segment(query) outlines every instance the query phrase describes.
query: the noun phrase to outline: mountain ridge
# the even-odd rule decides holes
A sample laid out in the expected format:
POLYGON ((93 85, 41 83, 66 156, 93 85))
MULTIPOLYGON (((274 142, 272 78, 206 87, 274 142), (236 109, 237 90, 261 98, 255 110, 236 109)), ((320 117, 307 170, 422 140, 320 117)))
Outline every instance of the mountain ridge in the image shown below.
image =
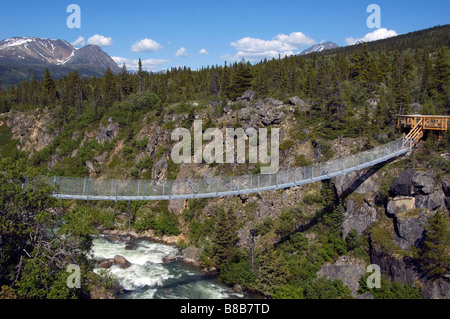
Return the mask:
POLYGON ((34 77, 41 80, 46 67, 51 71, 53 78, 60 78, 77 69, 81 76, 89 77, 94 76, 103 76, 108 66, 114 74, 118 74, 120 70, 119 66, 114 62, 110 56, 99 47, 95 45, 88 45, 81 48, 77 48, 62 39, 55 39, 32 37, 13 37, 0 41, 0 79, 2 83, 7 85, 19 83, 25 80, 29 80, 34 77))

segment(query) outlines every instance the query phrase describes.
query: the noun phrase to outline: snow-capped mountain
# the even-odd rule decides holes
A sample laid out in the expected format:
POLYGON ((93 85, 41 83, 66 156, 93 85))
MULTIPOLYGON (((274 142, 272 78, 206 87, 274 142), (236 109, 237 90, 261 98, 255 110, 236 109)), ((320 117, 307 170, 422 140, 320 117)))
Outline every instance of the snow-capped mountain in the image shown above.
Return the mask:
POLYGON ((61 77, 76 69, 81 76, 102 76, 108 67, 110 68, 113 73, 119 73, 120 69, 110 56, 99 47, 94 45, 89 45, 79 49, 73 46, 64 40, 58 39, 51 39, 32 37, 14 37, 0 41, 0 75, 4 84, 6 77, 10 83, 16 83, 34 76, 39 79, 43 76, 45 68, 48 67, 51 72, 52 77, 61 77))
POLYGON ((16 59, 20 61, 32 59, 37 61, 59 65, 64 64, 74 56, 76 49, 64 40, 46 39, 31 37, 15 37, 13 38, 6 39, 0 42, 0 59, 8 58, 9 59, 16 59))
POLYGON ((339 48, 339 45, 338 45, 333 42, 330 41, 322 43, 316 44, 315 44, 309 48, 304 50, 298 54, 300 55, 304 55, 315 52, 321 52, 327 50, 338 48, 339 48))

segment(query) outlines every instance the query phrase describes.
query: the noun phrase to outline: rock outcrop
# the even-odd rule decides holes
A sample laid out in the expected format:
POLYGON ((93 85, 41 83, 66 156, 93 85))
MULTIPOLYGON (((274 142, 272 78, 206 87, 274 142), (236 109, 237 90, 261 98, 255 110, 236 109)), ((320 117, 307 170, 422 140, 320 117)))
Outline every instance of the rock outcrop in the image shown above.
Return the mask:
POLYGON ((363 260, 357 259, 350 259, 346 256, 341 256, 336 262, 332 264, 326 262, 317 273, 317 277, 324 277, 331 280, 339 280, 352 291, 352 295, 355 297, 357 296, 357 292, 359 288, 359 281, 361 277, 366 271, 366 264, 363 260))
POLYGON ((365 202, 360 206, 355 199, 349 198, 346 202, 345 206, 345 210, 344 221, 342 227, 342 235, 344 239, 352 229, 357 230, 359 236, 371 225, 377 220, 377 213, 375 208, 372 203, 365 202))

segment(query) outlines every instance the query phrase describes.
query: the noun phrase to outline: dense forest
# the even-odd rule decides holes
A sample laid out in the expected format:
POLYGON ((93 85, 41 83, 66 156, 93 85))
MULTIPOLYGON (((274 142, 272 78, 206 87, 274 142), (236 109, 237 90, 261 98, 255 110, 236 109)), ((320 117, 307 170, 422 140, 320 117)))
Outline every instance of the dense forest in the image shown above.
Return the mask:
MULTIPOLYGON (((83 291, 65 288, 65 265, 75 262, 85 269, 92 269, 93 265, 87 257, 93 235, 98 234, 98 227, 114 228, 116 216, 126 214, 126 226, 137 231, 153 230, 156 234, 177 236, 184 230, 187 238, 178 244, 182 247, 192 245, 202 247, 201 260, 204 265, 218 269, 220 277, 227 283, 240 285, 243 289, 275 298, 351 298, 351 292, 342 282, 316 278, 316 273, 324 263, 347 253, 368 260, 369 238, 350 232, 345 238, 341 233, 344 211, 343 203, 333 190, 333 181, 323 182, 298 205, 283 210, 276 219, 268 217, 252 224, 251 235, 260 238, 262 249, 248 244, 247 249, 237 246, 238 231, 244 223, 236 215, 242 204, 240 197, 231 199, 227 204, 214 206, 214 215, 204 215, 209 200, 190 200, 180 217, 170 212, 168 202, 151 203, 69 203, 54 199, 48 186, 37 184, 32 187, 21 188, 24 182, 39 174, 60 175, 83 177, 91 173, 84 163, 94 156, 111 151, 119 140, 124 140, 120 155, 115 154, 107 169, 97 167, 96 176, 105 176, 152 179, 151 169, 168 151, 168 145, 161 146, 151 155, 137 156, 145 153, 149 140, 137 137, 144 119, 147 126, 168 130, 175 127, 175 121, 164 121, 166 115, 185 115, 179 124, 190 129, 197 112, 204 111, 208 126, 221 125, 215 121, 229 105, 236 111, 246 105, 238 100, 246 90, 253 90, 261 100, 268 97, 287 103, 290 97, 297 96, 311 104, 309 111, 293 113, 298 126, 287 132, 279 148, 287 154, 294 143, 304 140, 320 139, 325 161, 333 157, 329 144, 339 137, 364 138, 364 148, 371 148, 376 135, 384 133, 388 139, 397 137, 396 115, 419 112, 423 114, 450 114, 450 26, 443 26, 370 43, 366 43, 303 56, 287 56, 252 64, 242 61, 192 70, 186 66, 152 74, 141 69, 133 74, 123 66, 120 74, 115 75, 108 69, 103 78, 83 78, 75 71, 60 79, 53 79, 47 69, 41 82, 35 79, 7 88, 0 86, 0 120, 5 121, 8 114, 24 112, 51 112, 51 121, 46 129, 58 133, 50 143, 37 152, 21 151, 9 128, 0 125, 0 184, 2 195, 0 199, 0 287, 0 297, 41 298, 87 298, 92 287, 98 285, 107 290, 118 289, 112 277, 97 276, 87 271, 83 291), (111 118, 121 127, 119 137, 100 144, 96 139, 83 141, 83 132, 108 122, 111 118), (318 240, 312 244, 295 226, 304 223, 316 232, 318 240), (302 127, 314 127, 307 137, 302 127), (367 101, 378 100, 375 110, 367 101)), ((448 218, 441 212, 430 218, 425 246, 411 252, 412 256, 431 277, 439 277, 448 272, 450 265, 442 259, 448 246, 449 231, 448 218)), ((378 298, 421 298, 418 287, 391 282, 383 276, 383 290, 375 291, 364 286, 365 278, 361 279, 361 293, 370 291, 378 298)), ((450 173, 449 162, 431 153, 448 149, 450 142, 447 134, 439 145, 432 137, 426 143, 425 152, 417 155, 416 162, 434 159, 429 166, 443 176, 450 173)), ((377 201, 382 206, 386 204, 393 175, 382 186, 377 201)), ((168 159, 167 179, 175 179, 181 168, 168 159)), ((373 231, 374 237, 383 241, 385 217, 381 219, 373 231)), ((295 163, 301 166, 311 162, 303 156, 297 156, 295 163)), ((255 206, 249 203, 242 209, 249 217, 255 206)), ((406 158, 400 165, 418 165, 406 158)), ((364 203, 364 199, 354 196, 355 201, 364 203)), ((256 165, 249 170, 258 173, 256 165)))

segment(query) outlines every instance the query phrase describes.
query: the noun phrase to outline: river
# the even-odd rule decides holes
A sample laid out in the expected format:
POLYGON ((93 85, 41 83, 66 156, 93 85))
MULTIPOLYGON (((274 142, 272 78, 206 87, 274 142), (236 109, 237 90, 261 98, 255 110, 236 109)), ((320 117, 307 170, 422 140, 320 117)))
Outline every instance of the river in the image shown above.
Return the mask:
POLYGON ((135 249, 127 251, 125 242, 110 240, 103 237, 94 239, 92 250, 93 258, 99 260, 121 255, 133 264, 128 269, 122 269, 117 265, 113 265, 109 271, 116 276, 124 291, 118 298, 145 299, 211 299, 254 298, 243 293, 236 293, 228 286, 223 283, 215 276, 206 276, 202 274, 201 270, 189 264, 179 261, 168 263, 163 263, 163 258, 175 253, 179 250, 174 246, 142 239, 134 241, 135 249))

